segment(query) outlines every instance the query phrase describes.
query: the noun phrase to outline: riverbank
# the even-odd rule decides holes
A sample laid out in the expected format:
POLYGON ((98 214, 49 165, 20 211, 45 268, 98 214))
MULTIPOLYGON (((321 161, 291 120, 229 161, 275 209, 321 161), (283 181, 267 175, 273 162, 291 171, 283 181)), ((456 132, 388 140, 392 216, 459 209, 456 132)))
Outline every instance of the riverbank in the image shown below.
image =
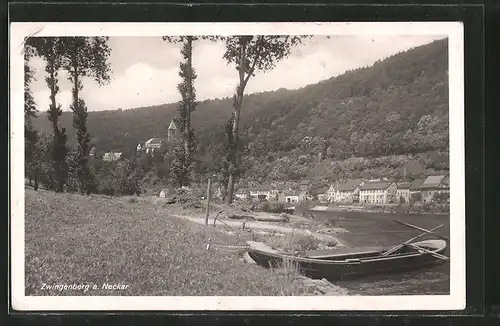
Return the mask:
POLYGON ((424 214, 441 215, 445 215, 449 214, 449 207, 443 208, 440 207, 436 209, 426 209, 422 208, 418 209, 412 209, 408 206, 388 205, 373 205, 369 206, 353 205, 342 205, 334 206, 316 205, 310 209, 311 211, 324 212, 353 212, 376 213, 409 214, 424 214))
MULTIPOLYGON (((317 288, 326 284, 319 284, 315 287, 306 286, 303 278, 292 269, 275 270, 263 268, 244 262, 239 252, 212 250, 205 249, 208 242, 236 246, 244 244, 249 240, 280 245, 291 239, 293 243, 303 246, 318 245, 318 241, 311 241, 314 237, 291 231, 280 238, 278 231, 261 234, 219 226, 207 228, 188 219, 173 216, 176 211, 182 211, 183 207, 171 207, 149 201, 70 194, 58 194, 44 190, 36 192, 30 189, 25 189, 25 237, 26 295, 75 295, 162 296, 251 296, 326 295, 317 288), (87 291, 69 288, 62 291, 60 287, 47 287, 46 285, 70 285, 76 282, 89 286, 87 291), (119 284, 124 286, 103 287, 102 284, 119 284)), ((345 295, 347 291, 332 284, 327 295, 345 295)))

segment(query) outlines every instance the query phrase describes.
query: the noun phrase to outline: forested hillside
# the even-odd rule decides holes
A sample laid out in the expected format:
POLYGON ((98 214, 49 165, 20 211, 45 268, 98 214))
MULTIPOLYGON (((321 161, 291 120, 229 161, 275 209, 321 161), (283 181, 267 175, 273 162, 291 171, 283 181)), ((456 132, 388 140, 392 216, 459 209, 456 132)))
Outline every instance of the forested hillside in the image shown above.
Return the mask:
MULTIPOLYGON (((298 180, 304 177, 320 180, 354 176, 401 176, 403 168, 413 177, 448 169, 448 144, 449 140, 448 111, 448 40, 441 40, 390 57, 371 66, 350 71, 344 74, 298 90, 281 90, 248 95, 243 100, 241 139, 246 150, 242 154, 246 176, 259 184, 268 180, 298 180)), ((112 150, 122 151, 129 156, 134 155, 137 143, 153 137, 165 135, 170 121, 176 115, 177 103, 127 110, 88 112, 88 129, 92 136, 91 141, 100 153, 112 150)), ((231 114, 232 99, 209 100, 199 103, 192 117, 199 143, 196 170, 199 175, 218 170, 218 163, 223 150, 224 126, 231 114)), ((71 112, 65 112, 61 118, 61 125, 67 129, 70 145, 75 136, 71 123, 71 112)), ((48 129, 50 123, 43 111, 36 120, 37 129, 48 129)))

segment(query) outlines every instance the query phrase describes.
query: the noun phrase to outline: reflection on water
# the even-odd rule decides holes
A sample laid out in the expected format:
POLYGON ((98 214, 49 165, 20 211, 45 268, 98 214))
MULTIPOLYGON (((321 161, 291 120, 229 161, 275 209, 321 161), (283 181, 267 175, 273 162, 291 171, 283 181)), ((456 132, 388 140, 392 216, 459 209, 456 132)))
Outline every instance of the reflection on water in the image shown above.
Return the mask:
MULTIPOLYGON (((339 218, 343 228, 350 232, 336 235, 343 244, 351 247, 362 246, 394 246, 420 234, 420 232, 394 222, 394 219, 415 225, 427 229, 431 229, 443 223, 443 226, 434 232, 449 236, 449 215, 409 215, 382 213, 348 212, 313 212, 317 219, 339 218)), ((385 274, 346 281, 338 281, 336 284, 349 290, 351 294, 370 295, 399 295, 410 294, 433 295, 448 295, 450 290, 449 263, 445 263, 409 272, 389 275, 385 274)), ((424 236, 415 241, 424 240, 434 238, 431 236, 424 236)), ((448 249, 444 254, 449 255, 448 249)))

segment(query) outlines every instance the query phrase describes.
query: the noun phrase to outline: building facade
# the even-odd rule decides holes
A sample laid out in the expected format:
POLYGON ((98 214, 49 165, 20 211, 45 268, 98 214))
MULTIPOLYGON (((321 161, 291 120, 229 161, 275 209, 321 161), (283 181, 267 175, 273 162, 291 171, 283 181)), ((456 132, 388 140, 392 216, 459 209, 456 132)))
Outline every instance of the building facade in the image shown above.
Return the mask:
POLYGON ((174 120, 172 120, 168 128, 167 133, 167 138, 161 137, 154 137, 145 142, 139 142, 136 148, 136 152, 144 152, 147 154, 152 154, 164 146, 170 143, 175 140, 178 135, 178 130, 175 124, 174 120))
POLYGON ((396 201, 397 186, 395 182, 387 181, 375 181, 371 182, 367 182, 359 188, 359 199, 360 203, 379 204, 384 204, 395 203, 396 201))
POLYGON ((397 183, 396 200, 399 203, 409 203, 410 199, 410 191, 411 183, 407 182, 399 182, 401 183, 397 183))
POLYGON ((235 197, 239 199, 246 200, 250 198, 250 195, 248 189, 244 188, 240 188, 242 189, 238 189, 235 193, 235 197))
POLYGON ((283 193, 284 197, 284 202, 289 203, 298 203, 300 198, 300 194, 299 191, 287 191, 283 193))
POLYGON ((355 203, 359 202, 359 192, 360 188, 365 182, 359 179, 347 179, 349 180, 339 181, 334 184, 332 184, 328 190, 328 199, 330 202, 341 203, 355 203))
POLYGON ((438 175, 434 176, 428 176, 422 184, 420 185, 419 189, 421 192, 421 199, 423 203, 428 203, 433 202, 436 194, 449 194, 449 177, 444 175, 438 175))
POLYGON ((109 153, 105 153, 103 157, 103 161, 108 161, 106 162, 114 161, 118 160, 122 158, 122 153, 120 152, 107 152, 109 153))

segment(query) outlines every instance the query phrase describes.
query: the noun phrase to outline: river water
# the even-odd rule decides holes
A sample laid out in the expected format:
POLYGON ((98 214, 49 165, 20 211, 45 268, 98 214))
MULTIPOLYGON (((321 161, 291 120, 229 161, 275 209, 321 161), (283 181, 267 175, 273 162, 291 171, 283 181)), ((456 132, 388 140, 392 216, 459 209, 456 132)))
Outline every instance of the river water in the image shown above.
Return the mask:
MULTIPOLYGON (((443 226, 435 231, 449 237, 449 215, 427 215, 359 212, 325 212, 315 211, 314 215, 319 219, 340 219, 341 226, 350 232, 336 235, 342 243, 350 247, 363 246, 394 246, 420 234, 421 232, 396 223, 394 219, 424 228, 429 230, 443 223, 443 226)), ((444 263, 414 271, 395 274, 384 274, 346 281, 337 281, 337 285, 349 290, 350 294, 369 295, 448 295, 450 291, 449 263, 444 263)), ((428 236, 424 236, 415 241, 433 238, 428 236)))

